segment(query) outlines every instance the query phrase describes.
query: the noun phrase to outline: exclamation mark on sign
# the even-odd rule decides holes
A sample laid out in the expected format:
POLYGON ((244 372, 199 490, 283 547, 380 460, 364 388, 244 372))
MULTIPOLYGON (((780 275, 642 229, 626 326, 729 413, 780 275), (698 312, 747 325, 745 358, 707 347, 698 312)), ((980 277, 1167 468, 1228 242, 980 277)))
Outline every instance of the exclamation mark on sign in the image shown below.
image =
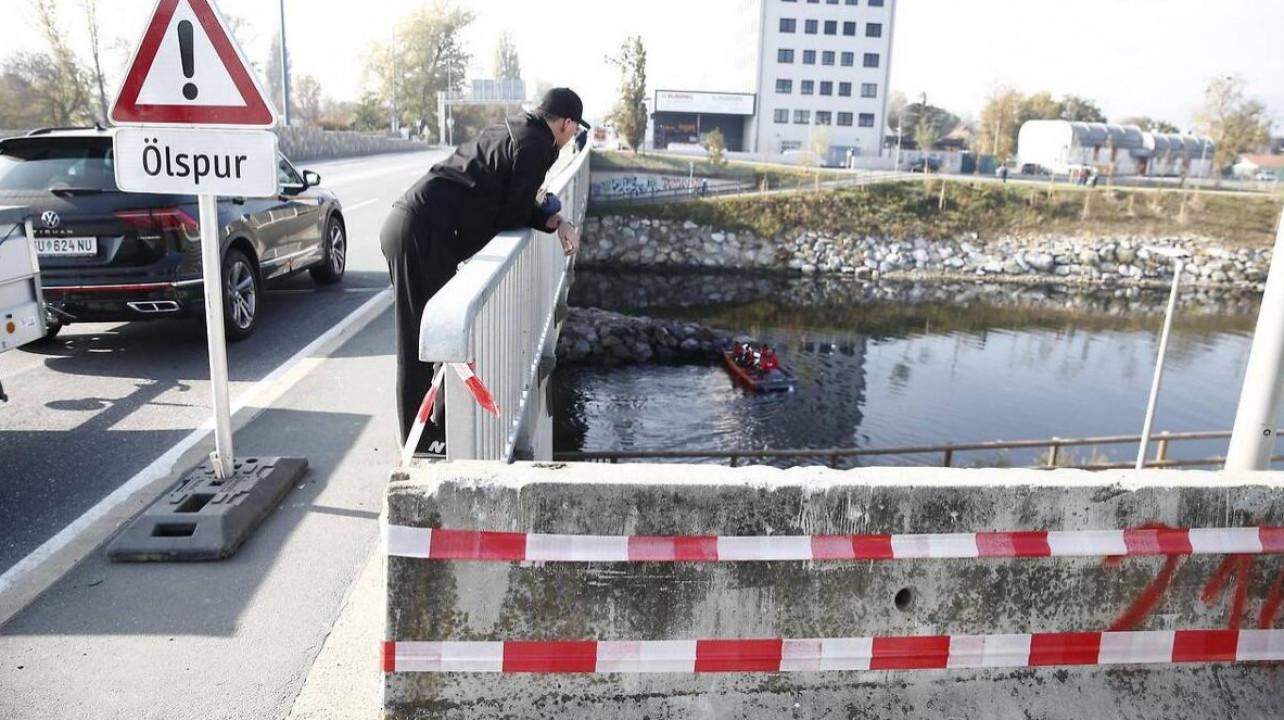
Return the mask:
MULTIPOLYGON (((179 22, 177 27, 183 71, 185 77, 190 80, 195 74, 193 39, 194 30, 193 25, 190 21, 184 20, 179 22)), ((183 86, 182 93, 187 100, 195 100, 198 95, 198 89, 195 83, 189 82, 183 86)))

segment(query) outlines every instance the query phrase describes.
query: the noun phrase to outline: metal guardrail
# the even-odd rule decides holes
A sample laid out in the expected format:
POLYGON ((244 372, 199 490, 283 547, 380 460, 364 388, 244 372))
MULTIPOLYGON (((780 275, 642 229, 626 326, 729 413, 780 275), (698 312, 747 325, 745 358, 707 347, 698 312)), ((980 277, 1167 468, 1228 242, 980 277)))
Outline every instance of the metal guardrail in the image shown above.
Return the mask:
MULTIPOLYGON (((480 410, 462 381, 453 373, 445 373, 445 396, 447 455, 448 460, 473 459, 510 461, 517 457, 548 459, 552 453, 552 424, 544 390, 552 363, 573 260, 566 258, 560 245, 549 234, 533 230, 501 233, 462 266, 454 278, 431 298, 426 306, 420 332, 420 359, 426 362, 475 363, 475 372, 491 392, 501 411, 498 418, 480 410)), ((587 207, 589 184, 588 152, 582 152, 556 165, 547 186, 562 201, 562 216, 579 224, 587 207)))
MULTIPOLYGON (((1041 463, 1035 467, 1046 469, 1083 469, 1087 470, 1132 469, 1135 462, 1067 464, 1061 452, 1064 448, 1141 443, 1141 435, 1117 435, 1080 438, 1053 438, 1045 440, 995 441, 881 448, 852 448, 773 450, 679 451, 611 451, 554 453, 554 459, 561 461, 617 463, 627 460, 729 460, 730 467, 737 467, 746 460, 824 459, 830 467, 838 467, 840 459, 880 456, 886 457, 931 454, 941 454, 941 467, 953 467, 955 452, 1018 449, 1043 449, 1046 453, 1041 463)), ((1173 460, 1168 457, 1170 443, 1194 440, 1227 439, 1232 435, 1229 431, 1199 431, 1201 432, 1159 433, 1150 439, 1156 446, 1155 455, 1144 464, 1149 468, 1220 466, 1224 461, 1224 457, 1173 460)), ((1284 461, 1284 456, 1274 456, 1271 462, 1284 461)))

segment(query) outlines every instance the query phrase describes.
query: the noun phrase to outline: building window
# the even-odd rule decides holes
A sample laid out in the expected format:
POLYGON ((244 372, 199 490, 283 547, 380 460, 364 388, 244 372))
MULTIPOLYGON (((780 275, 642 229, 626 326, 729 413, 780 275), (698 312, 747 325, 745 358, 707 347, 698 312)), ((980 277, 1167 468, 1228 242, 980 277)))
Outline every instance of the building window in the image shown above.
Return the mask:
POLYGON ((794 62, 794 49, 782 49, 778 49, 778 55, 777 57, 778 63, 791 64, 794 62))
POLYGON ((876 53, 865 53, 863 57, 863 66, 867 68, 879 68, 879 55, 876 53))
POLYGON ((853 6, 858 4, 858 0, 846 0, 845 4, 851 6, 853 6))
POLYGON ((812 50, 803 50, 803 64, 810 65, 814 65, 816 61, 816 51, 812 50))
POLYGON ((824 24, 824 35, 837 35, 837 21, 827 20, 824 24))
POLYGON ((805 95, 812 95, 814 91, 814 81, 810 80, 802 80, 800 84, 800 94, 805 95))
POLYGON ((792 79, 776 79, 776 94, 792 94, 792 79))
POLYGON ((774 109, 774 122, 777 124, 787 124, 789 119, 789 109, 774 109))
POLYGON ((845 51, 841 53, 841 65, 844 67, 854 67, 854 52, 849 52, 845 51))
POLYGON ((878 95, 878 87, 876 83, 862 83, 861 90, 861 98, 876 98, 878 95))
POLYGON ((779 32, 784 33, 796 33, 796 20, 792 18, 781 18, 779 24, 779 32))
POLYGON ((835 5, 839 4, 839 0, 826 0, 826 4, 835 5))
POLYGON ((808 0, 806 1, 810 4, 818 4, 819 2, 819 0, 808 0))
POLYGON ((822 65, 829 66, 833 66, 835 62, 835 51, 822 51, 822 65))
POLYGON ((859 116, 859 127, 874 127, 874 122, 875 116, 871 113, 861 113, 859 116))
POLYGON ((838 95, 842 97, 850 97, 852 93, 852 83, 848 82, 840 82, 839 84, 838 95))
POLYGON ((827 111, 816 111, 816 125, 831 125, 831 112, 827 111))
POLYGON ((810 111, 806 110, 794 110, 794 123, 797 124, 805 125, 810 123, 810 111))
POLYGON ((857 29, 857 22, 843 22, 843 36, 855 36, 857 29))
POLYGON ((852 126, 853 122, 853 113, 849 112, 837 112, 837 125, 842 126, 852 126))
POLYGON ((881 23, 866 23, 866 37, 873 38, 880 38, 882 35, 882 27, 881 23))
POLYGON ((869 7, 883 7, 884 5, 883 0, 869 0, 869 7))
POLYGON ((813 19, 805 20, 805 34, 818 34, 818 21, 813 19))
POLYGON ((833 94, 833 82, 829 81, 821 81, 820 83, 819 94, 823 96, 829 96, 833 94))

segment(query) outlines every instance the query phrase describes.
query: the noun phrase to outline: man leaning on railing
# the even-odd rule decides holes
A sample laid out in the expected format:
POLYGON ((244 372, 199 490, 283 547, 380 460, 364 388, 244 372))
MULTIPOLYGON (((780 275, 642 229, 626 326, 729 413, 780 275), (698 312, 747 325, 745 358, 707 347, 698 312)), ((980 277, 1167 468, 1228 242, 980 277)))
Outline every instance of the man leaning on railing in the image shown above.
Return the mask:
MULTIPOLYGON (((555 232, 568 256, 578 251, 579 235, 572 223, 560 217, 556 198, 537 198, 540 189, 561 148, 575 138, 580 126, 590 128, 583 120, 583 103, 577 94, 567 88, 555 88, 546 93, 536 111, 509 118, 503 123, 482 130, 478 137, 459 146, 451 157, 435 165, 395 203, 381 231, 381 247, 388 264, 394 292, 398 366, 396 386, 400 443, 404 444, 433 377, 433 365, 418 360, 419 334, 423 310, 428 300, 452 278, 458 265, 476 253, 500 232, 525 228, 555 232)), ((440 457, 445 455, 444 422, 426 427, 416 452, 440 457)))

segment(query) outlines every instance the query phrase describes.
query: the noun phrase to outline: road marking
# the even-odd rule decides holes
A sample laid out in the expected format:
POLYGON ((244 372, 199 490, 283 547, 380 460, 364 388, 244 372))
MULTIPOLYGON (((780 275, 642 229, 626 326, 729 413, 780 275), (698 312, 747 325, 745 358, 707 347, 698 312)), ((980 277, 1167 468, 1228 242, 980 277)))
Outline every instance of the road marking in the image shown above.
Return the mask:
MULTIPOLYGON (((76 541, 94 524, 116 511, 134 495, 150 485, 171 475, 179 461, 213 431, 212 417, 176 443, 173 447, 9 569, 0 576, 0 625, 5 622, 61 576, 61 570, 40 588, 29 588, 29 596, 12 604, 3 596, 53 557, 76 541)), ((232 405, 233 416, 245 408, 264 408, 269 406, 324 360, 329 352, 361 330, 383 312, 392 297, 391 288, 385 288, 246 390, 232 405)), ((82 558, 64 560, 67 570, 82 558)), ((242 426, 259 413, 242 418, 242 426)))
POLYGON ((377 199, 371 199, 358 203, 354 204, 344 208, 344 212, 353 212, 357 210, 371 205, 377 202, 377 199))

